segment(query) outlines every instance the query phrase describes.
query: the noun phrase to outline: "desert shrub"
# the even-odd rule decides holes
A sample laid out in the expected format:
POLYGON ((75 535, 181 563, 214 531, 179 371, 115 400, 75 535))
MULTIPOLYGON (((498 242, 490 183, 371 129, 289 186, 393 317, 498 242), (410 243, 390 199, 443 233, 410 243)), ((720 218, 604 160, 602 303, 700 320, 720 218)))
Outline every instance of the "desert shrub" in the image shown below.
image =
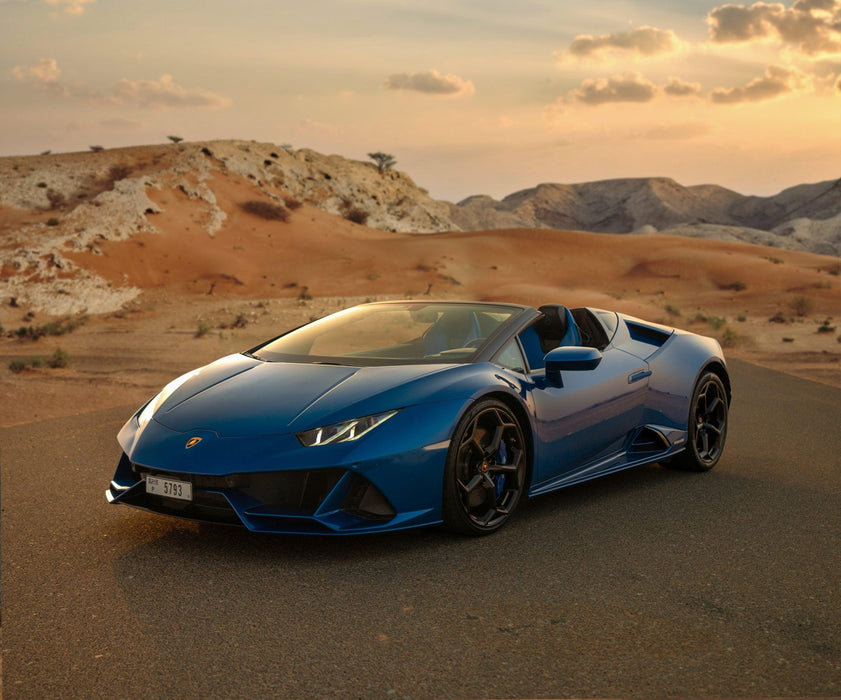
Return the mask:
POLYGON ((104 150, 104 147, 100 145, 92 145, 88 147, 91 151, 95 153, 100 152, 104 150))
POLYGON ((797 296, 788 303, 793 312, 799 317, 806 317, 813 309, 813 302, 809 299, 802 296, 797 296))
POLYGON ((817 332, 820 333, 831 333, 835 331, 835 327, 829 325, 830 323, 829 319, 827 319, 818 327, 817 332))
POLYGON ((197 329, 194 335, 195 338, 202 338, 206 336, 210 332, 211 328, 207 323, 203 321, 199 321, 197 325, 197 329))
POLYGON ((704 323, 708 321, 708 317, 704 314, 700 312, 699 312, 693 317, 692 321, 698 323, 704 323))
POLYGON ((730 348, 734 347, 738 344, 739 338, 738 334, 729 327, 725 327, 720 338, 720 343, 723 348, 730 348))
POLYGON ((47 198, 51 209, 57 209, 64 205, 65 201, 65 196, 61 193, 57 191, 52 189, 48 189, 46 193, 47 198))
POLYGON ((213 157, 213 153, 212 152, 209 148, 205 147, 201 148, 201 153, 208 157, 213 157))
POLYGON ((287 208, 292 211, 299 209, 303 204, 301 201, 293 197, 288 197, 284 199, 284 203, 287 208))
POLYGON ((81 316, 74 319, 63 319, 43 324, 40 328, 44 335, 52 335, 50 336, 63 335, 72 332, 82 325, 87 321, 87 316, 81 316))
POLYGON ((707 321, 714 330, 718 330, 725 326, 727 321, 724 317, 710 316, 707 321))
POLYGON ((790 337, 783 337, 782 340, 782 342, 787 343, 792 343, 794 342, 794 338, 790 337))
POLYGON ((369 216, 368 212, 358 207, 353 206, 346 209, 343 214, 343 217, 347 220, 360 225, 366 225, 369 216))
POLYGON ((680 310, 673 306, 668 304, 664 307, 665 311, 671 316, 676 317, 682 316, 680 310))
POLYGON ((746 316, 743 314, 739 314, 736 319, 738 321, 736 322, 742 323, 746 322, 746 316))
POLYGON ((773 316, 769 318, 769 323, 775 323, 784 324, 788 322, 787 318, 781 313, 783 312, 777 311, 773 316))
POLYGON ((4 328, 2 324, 0 324, 0 334, 1 336, 4 332, 4 328))
POLYGON ((59 348, 48 358, 36 357, 32 357, 24 359, 17 359, 10 362, 8 366, 10 371, 14 373, 19 373, 30 368, 38 369, 42 368, 46 365, 52 368, 66 367, 69 362, 69 355, 64 351, 59 348))
POLYGON ((167 138, 175 144, 179 143, 179 142, 183 141, 183 137, 172 135, 167 136, 167 138))
POLYGON ((312 300, 312 296, 308 290, 308 286, 303 286, 297 298, 301 302, 312 300))
POLYGON ((53 227, 59 225, 59 219, 55 217, 51 217, 47 220, 46 225, 49 226, 53 227))
POLYGON ((241 209, 246 212, 263 219, 270 220, 275 220, 285 222, 289 220, 289 211, 282 205, 272 203, 259 200, 251 200, 240 204, 241 209))
POLYGON ((47 188, 48 186, 46 182, 40 182, 36 184, 38 188, 47 188))
POLYGON ((49 322, 35 327, 31 325, 19 327, 16 332, 17 337, 23 339, 37 340, 44 336, 57 336, 66 334, 73 331, 87 321, 87 316, 81 316, 74 319, 67 318, 49 322))
POLYGON ((238 314, 233 322, 230 327, 233 328, 245 328, 248 324, 248 320, 244 314, 238 314))
POLYGON ((110 167, 108 171, 106 186, 110 189, 113 189, 114 183, 127 178, 132 172, 132 168, 125 164, 117 164, 110 167))
POLYGON ((721 289, 736 291, 743 291, 748 287, 745 283, 741 281, 735 281, 725 285, 721 289))
POLYGON ((69 362, 69 354, 61 348, 57 348, 47 360, 47 365, 51 368, 63 368, 68 366, 69 362))
POLYGON ((830 275, 837 276, 841 275, 841 265, 835 265, 827 270, 827 271, 830 275))
POLYGON ((775 257, 770 256, 766 256, 765 259, 773 263, 774 264, 781 264, 784 262, 782 259, 775 257))

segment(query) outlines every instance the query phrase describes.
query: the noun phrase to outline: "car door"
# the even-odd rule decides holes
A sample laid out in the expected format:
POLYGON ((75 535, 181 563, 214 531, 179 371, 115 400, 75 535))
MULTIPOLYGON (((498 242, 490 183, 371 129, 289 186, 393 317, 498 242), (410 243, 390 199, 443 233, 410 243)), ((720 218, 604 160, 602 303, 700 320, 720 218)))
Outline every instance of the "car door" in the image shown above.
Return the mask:
POLYGON ((549 381, 537 358, 541 353, 528 350, 533 344, 526 336, 532 329, 526 329, 520 336, 529 364, 528 382, 535 419, 535 456, 532 484, 536 486, 590 466, 623 451, 627 437, 641 422, 650 372, 645 362, 621 349, 610 347, 604 349, 600 363, 594 369, 562 372, 563 387, 549 381))

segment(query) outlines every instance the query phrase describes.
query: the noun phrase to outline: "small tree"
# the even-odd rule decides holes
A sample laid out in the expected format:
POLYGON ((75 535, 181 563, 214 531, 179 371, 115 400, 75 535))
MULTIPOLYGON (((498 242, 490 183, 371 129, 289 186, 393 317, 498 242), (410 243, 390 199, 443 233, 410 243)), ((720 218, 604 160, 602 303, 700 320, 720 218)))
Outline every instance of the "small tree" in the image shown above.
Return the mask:
POLYGON ((167 136, 167 138, 175 144, 179 143, 179 142, 183 141, 183 137, 172 135, 167 136))
POLYGON ((379 173, 382 174, 394 166, 398 161, 390 154, 379 152, 368 153, 368 157, 375 161, 377 165, 379 173))

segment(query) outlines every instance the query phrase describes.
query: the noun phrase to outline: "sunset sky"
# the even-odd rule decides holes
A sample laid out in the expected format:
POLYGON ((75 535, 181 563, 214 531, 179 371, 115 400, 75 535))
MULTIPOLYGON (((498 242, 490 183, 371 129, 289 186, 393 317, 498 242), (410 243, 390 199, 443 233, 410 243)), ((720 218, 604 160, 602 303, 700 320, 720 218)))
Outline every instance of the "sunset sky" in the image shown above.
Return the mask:
POLYGON ((783 3, 726 4, 701 0, 592 0, 583 3, 560 0, 242 0, 236 1, 0 0, 0 156, 165 142, 170 133, 191 140, 243 138, 309 148, 363 160, 371 150, 393 153, 402 169, 434 196, 455 201, 472 194, 504 195, 543 182, 571 183, 619 177, 669 176, 685 185, 715 183, 748 194, 772 194, 792 185, 841 177, 841 0, 800 0, 783 3))

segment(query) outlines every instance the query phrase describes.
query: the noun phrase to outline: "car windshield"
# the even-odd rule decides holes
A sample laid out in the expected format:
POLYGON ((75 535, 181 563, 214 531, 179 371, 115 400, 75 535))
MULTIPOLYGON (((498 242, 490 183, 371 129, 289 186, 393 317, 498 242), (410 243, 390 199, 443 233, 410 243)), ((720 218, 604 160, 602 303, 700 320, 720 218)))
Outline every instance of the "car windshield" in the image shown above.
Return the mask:
POLYGON ((434 363, 468 363, 504 324, 522 311, 521 307, 478 303, 416 302, 387 302, 361 305, 331 315, 292 331, 251 351, 251 355, 267 361, 316 362, 356 365, 434 363))

